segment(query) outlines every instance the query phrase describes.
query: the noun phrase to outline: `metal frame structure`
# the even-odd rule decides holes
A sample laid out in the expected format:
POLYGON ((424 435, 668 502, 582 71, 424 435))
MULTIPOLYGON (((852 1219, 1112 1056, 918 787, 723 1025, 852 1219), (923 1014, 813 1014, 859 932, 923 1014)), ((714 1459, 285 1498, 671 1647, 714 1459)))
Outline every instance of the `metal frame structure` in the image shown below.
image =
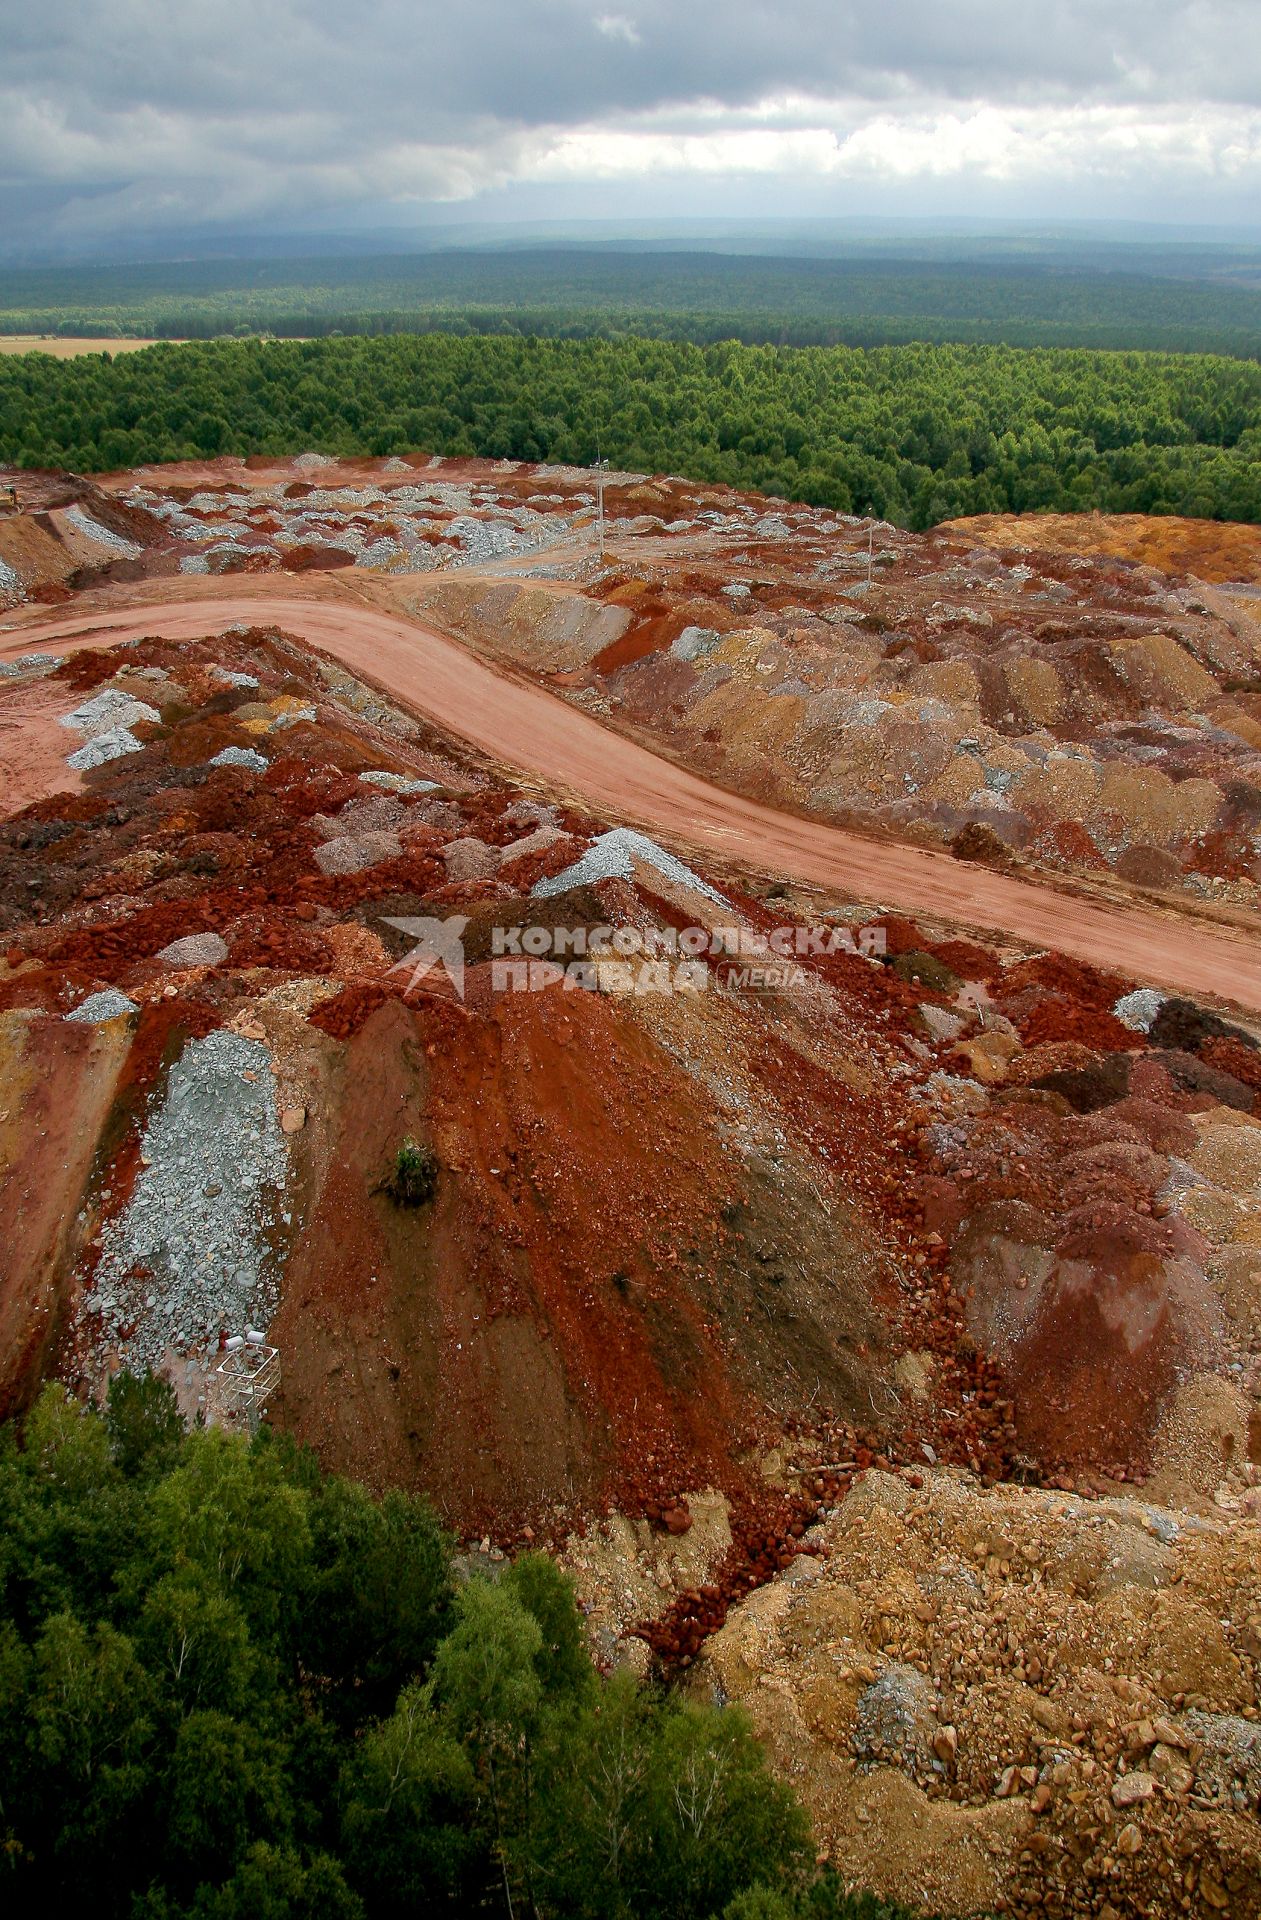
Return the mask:
POLYGON ((279 1385, 281 1376, 279 1349, 262 1343, 248 1342, 227 1353, 211 1377, 215 1410, 223 1425, 243 1425, 252 1433, 257 1431, 264 1406, 279 1385))

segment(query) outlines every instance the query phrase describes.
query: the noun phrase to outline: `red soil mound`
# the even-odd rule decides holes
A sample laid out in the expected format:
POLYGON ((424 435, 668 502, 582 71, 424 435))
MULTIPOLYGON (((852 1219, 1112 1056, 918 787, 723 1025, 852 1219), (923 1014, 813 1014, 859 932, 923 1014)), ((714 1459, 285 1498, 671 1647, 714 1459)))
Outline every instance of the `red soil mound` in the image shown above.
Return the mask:
POLYGON ((1103 1052, 1117 1052, 1145 1044, 1145 1037, 1128 1029, 1112 1013, 1073 1004, 1057 995, 1047 995, 1018 1023, 1021 1037, 1026 1047, 1057 1041, 1075 1041, 1103 1052))
POLYGON ((767 1401, 807 1374, 837 1406, 857 1396, 851 1349, 877 1350, 881 1336, 860 1288, 841 1281, 850 1255, 834 1240, 827 1283, 811 1293, 812 1326, 792 1297, 815 1282, 780 1270, 768 1316, 763 1260, 785 1231, 770 1218, 785 1203, 727 1146, 693 1085, 617 1003, 595 994, 550 992, 499 996, 481 1019, 438 999, 410 1008, 376 994, 352 988, 316 1012, 312 1025, 352 1033, 345 1055, 328 1060, 339 1091, 329 1172, 305 1209, 306 1228, 293 1256, 277 1336, 286 1351, 285 1419, 328 1458, 375 1478, 397 1477, 402 1461, 466 1526, 492 1515, 546 1524, 554 1506, 616 1500, 630 1511, 669 1506, 688 1486, 740 1483, 732 1449, 757 1428, 767 1401), (380 1190, 400 1140, 408 1136, 431 1143, 442 1172, 432 1208, 399 1211, 380 1190), (354 1401, 328 1396, 329 1380, 354 1366, 354 1401))
POLYGON ((384 987, 373 982, 353 983, 320 1004, 309 1017, 309 1024, 336 1039, 347 1040, 356 1035, 374 1013, 394 996, 384 987))

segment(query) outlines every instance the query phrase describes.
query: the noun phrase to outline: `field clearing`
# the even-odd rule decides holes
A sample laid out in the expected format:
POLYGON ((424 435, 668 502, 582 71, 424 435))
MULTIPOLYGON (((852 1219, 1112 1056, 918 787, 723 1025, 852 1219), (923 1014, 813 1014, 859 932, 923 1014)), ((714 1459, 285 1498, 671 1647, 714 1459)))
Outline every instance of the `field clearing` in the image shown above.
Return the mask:
POLYGON ((180 341, 161 342, 151 338, 124 338, 66 337, 29 334, 0 335, 0 354, 44 353, 61 360, 74 358, 93 353, 108 353, 113 354, 136 351, 158 344, 185 344, 180 341))

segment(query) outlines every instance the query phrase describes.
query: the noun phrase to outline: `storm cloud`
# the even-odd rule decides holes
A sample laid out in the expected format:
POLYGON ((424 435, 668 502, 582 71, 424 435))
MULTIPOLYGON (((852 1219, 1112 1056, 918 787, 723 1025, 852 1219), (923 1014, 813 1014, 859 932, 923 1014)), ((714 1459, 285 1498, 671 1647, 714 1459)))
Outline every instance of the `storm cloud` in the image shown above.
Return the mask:
POLYGON ((0 0, 0 229, 35 220, 50 233, 331 218, 344 227, 361 215, 528 204, 534 213, 611 205, 621 212, 694 206, 849 212, 885 205, 967 208, 973 202, 1026 210, 1239 219, 1261 202, 1261 44, 1255 0, 1162 5, 1160 0, 1052 0, 1034 9, 994 0, 901 0, 879 7, 840 0, 595 0, 469 0, 442 6, 382 0, 222 0, 207 8, 174 7, 166 0, 0 0))

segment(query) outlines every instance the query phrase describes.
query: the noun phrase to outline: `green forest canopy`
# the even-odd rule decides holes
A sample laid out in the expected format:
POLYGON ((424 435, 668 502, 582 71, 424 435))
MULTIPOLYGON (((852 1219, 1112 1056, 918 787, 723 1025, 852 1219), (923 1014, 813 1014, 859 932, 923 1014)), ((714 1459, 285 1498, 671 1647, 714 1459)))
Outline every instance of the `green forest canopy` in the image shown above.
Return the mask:
POLYGON ((214 1430, 186 1434, 166 1383, 119 1375, 103 1413, 83 1409, 58 1385, 47 1386, 21 1434, 0 1428, 0 1902, 13 1914, 85 1912, 116 1920, 388 1920, 474 1912, 520 1920, 898 1920, 871 1899, 850 1900, 835 1875, 817 1875, 806 1819, 788 1789, 772 1779, 744 1716, 598 1674, 587 1655, 571 1584, 544 1555, 525 1555, 492 1578, 455 1579, 450 1545, 426 1504, 396 1491, 378 1501, 265 1430, 252 1443, 214 1430))
POLYGON ((976 241, 941 243, 973 257, 935 258, 923 244, 908 257, 791 258, 701 251, 621 250, 589 245, 454 250, 373 256, 222 260, 10 269, 0 273, 0 332, 190 337, 267 331, 286 336, 442 330, 567 337, 644 335, 708 343, 730 338, 750 343, 871 345, 931 341, 1218 352, 1248 356, 1261 354, 1261 260, 1255 251, 1172 246, 1093 248, 1030 238, 1018 252, 988 256, 976 241))
POLYGON ((1092 508, 1261 522, 1261 365, 1209 356, 929 345, 869 349, 708 346, 653 340, 545 340, 428 334, 302 342, 220 341, 64 361, 37 354, 0 358, 0 461, 87 471, 222 454, 389 454, 414 451, 586 464, 598 447, 615 465, 749 488, 922 528, 968 513, 1092 508))

